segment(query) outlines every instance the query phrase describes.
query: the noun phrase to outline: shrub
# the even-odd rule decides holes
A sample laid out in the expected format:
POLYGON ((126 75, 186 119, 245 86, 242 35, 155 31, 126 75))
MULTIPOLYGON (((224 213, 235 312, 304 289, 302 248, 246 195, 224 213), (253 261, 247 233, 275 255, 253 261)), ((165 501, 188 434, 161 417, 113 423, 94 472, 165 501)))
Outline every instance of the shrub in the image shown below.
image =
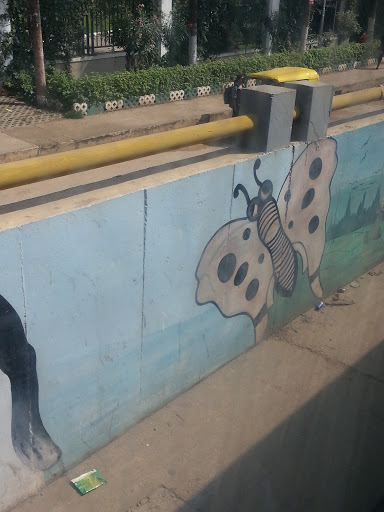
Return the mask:
POLYGON ((160 60, 158 48, 158 42, 162 37, 161 21, 157 16, 147 12, 143 3, 139 4, 135 12, 132 12, 130 4, 122 4, 120 10, 113 15, 111 21, 113 28, 112 36, 115 45, 124 48, 126 55, 126 69, 130 71, 134 71, 139 68, 146 68, 154 64, 158 64, 160 60))
POLYGON ((82 119, 83 117, 83 113, 78 111, 72 110, 70 110, 64 113, 64 117, 70 119, 82 119))
POLYGON ((342 12, 339 12, 337 16, 338 22, 338 34, 341 41, 349 39, 352 35, 357 34, 362 30, 357 20, 357 14, 354 10, 350 9, 342 12))
MULTIPOLYGON (((157 66, 134 72, 121 72, 110 74, 92 74, 75 80, 69 73, 50 70, 47 76, 47 95, 50 100, 59 101, 66 110, 75 102, 85 102, 89 104, 98 104, 109 100, 129 98, 147 94, 155 94, 207 85, 222 84, 233 80, 236 75, 265 70, 283 66, 302 66, 319 70, 325 67, 367 59, 377 55, 379 43, 365 44, 354 43, 346 46, 339 46, 308 50, 303 53, 288 52, 276 53, 269 56, 258 54, 252 56, 208 61, 196 66, 176 66, 168 68, 157 66)), ((26 81, 26 93, 30 92, 30 83, 26 81)))

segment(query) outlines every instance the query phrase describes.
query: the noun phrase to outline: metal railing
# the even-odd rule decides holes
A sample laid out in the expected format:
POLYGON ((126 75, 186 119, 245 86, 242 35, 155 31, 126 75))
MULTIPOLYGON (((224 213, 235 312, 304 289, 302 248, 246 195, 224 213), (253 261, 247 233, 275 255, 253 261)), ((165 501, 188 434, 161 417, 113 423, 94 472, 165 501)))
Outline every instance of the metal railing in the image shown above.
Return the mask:
POLYGON ((84 16, 84 28, 83 53, 87 55, 93 55, 97 49, 109 48, 114 49, 113 34, 113 19, 116 19, 122 12, 121 0, 109 0, 100 4, 96 1, 89 5, 88 9, 84 16))
POLYGON ((92 55, 95 53, 95 49, 100 48, 113 48, 112 30, 110 22, 110 16, 96 11, 92 11, 85 14, 84 19, 85 34, 84 35, 84 54, 88 55, 92 55))

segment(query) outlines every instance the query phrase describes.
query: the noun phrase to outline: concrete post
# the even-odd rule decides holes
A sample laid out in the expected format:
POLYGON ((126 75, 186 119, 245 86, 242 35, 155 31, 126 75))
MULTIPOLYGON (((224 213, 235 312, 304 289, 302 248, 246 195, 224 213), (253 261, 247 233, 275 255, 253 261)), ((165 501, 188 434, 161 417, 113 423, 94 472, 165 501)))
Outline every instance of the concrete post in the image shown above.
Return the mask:
MULTIPOLYGON (((267 8, 268 16, 271 17, 274 15, 278 14, 279 10, 279 8, 280 0, 268 0, 267 8)), ((272 38, 270 32, 266 30, 264 36, 264 52, 266 55, 270 55, 272 50, 272 42, 273 44, 272 38)))
MULTIPOLYGON (((0 18, 0 39, 2 38, 2 34, 10 33, 11 29, 11 25, 9 20, 1 20, 0 18)), ((4 15, 7 11, 7 7, 6 0, 0 0, 0 16, 4 15)), ((6 67, 8 66, 12 59, 13 58, 9 57, 5 61, 3 65, 6 67)))
POLYGON ((296 106, 298 107, 299 117, 294 121, 292 131, 292 138, 295 140, 309 142, 317 140, 326 137, 328 128, 329 116, 331 111, 333 96, 333 86, 319 82, 302 81, 286 82, 286 87, 296 90, 296 106))
POLYGON ((244 114, 246 115, 255 114, 258 120, 257 127, 246 135, 241 141, 242 146, 254 152, 269 152, 275 149, 288 146, 290 142, 293 114, 295 105, 296 91, 291 88, 281 87, 266 85, 262 85, 241 90, 240 115, 244 114))
MULTIPOLYGON (((160 10, 162 19, 169 19, 170 16, 172 11, 173 4, 172 0, 160 0, 160 10)), ((160 47, 160 52, 161 56, 166 55, 167 51, 166 47, 161 42, 160 47)))

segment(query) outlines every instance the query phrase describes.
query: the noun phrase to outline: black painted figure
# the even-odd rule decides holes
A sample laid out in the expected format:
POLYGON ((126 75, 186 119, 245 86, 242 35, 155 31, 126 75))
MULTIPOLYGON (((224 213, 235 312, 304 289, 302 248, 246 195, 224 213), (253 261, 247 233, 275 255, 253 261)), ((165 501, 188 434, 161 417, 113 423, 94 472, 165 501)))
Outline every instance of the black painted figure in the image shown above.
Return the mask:
POLYGON ((39 389, 36 368, 36 354, 34 349, 27 341, 21 321, 16 310, 0 295, 0 368, 9 378, 11 386, 12 402, 12 419, 11 432, 13 445, 16 453, 22 462, 32 469, 46 470, 59 460, 61 452, 45 429, 40 416, 39 407, 39 389))

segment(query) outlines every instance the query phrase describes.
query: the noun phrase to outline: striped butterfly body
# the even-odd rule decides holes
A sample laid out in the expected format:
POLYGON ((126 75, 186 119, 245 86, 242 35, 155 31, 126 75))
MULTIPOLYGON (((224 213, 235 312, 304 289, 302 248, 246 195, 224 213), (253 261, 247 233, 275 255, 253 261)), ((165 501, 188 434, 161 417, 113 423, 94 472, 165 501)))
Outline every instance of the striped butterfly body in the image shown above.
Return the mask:
POLYGON ((296 282, 298 266, 297 261, 297 256, 289 239, 282 227, 279 211, 276 201, 272 198, 262 208, 259 219, 257 221, 259 238, 270 254, 276 280, 275 285, 276 290, 284 296, 292 296, 296 282))
POLYGON ((271 180, 260 181, 257 176, 257 170, 261 164, 259 159, 255 161, 254 170, 255 182, 259 185, 259 191, 258 196, 250 200, 248 193, 243 185, 237 185, 234 191, 234 197, 237 198, 240 190, 244 195, 247 202, 247 217, 250 222, 256 222, 259 239, 268 251, 271 257, 275 279, 275 289, 284 296, 292 296, 296 282, 298 266, 297 257, 292 244, 285 232, 283 228, 277 203, 273 196, 273 186, 271 180))

